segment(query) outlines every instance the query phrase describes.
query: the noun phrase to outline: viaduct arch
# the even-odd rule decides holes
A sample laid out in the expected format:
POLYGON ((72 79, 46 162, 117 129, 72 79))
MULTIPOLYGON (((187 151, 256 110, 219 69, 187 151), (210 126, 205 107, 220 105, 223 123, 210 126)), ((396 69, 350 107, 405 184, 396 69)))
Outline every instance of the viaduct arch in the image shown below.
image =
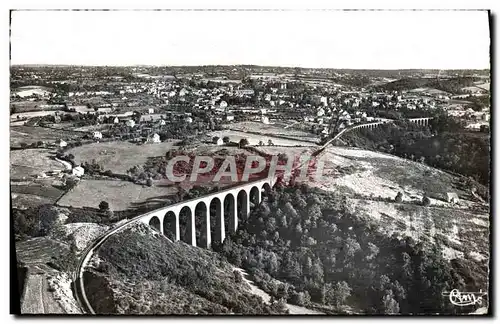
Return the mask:
POLYGON ((239 223, 247 220, 251 212, 260 204, 262 197, 262 192, 269 192, 274 184, 276 179, 265 178, 222 190, 205 196, 188 200, 156 210, 142 216, 138 221, 150 226, 173 241, 183 241, 194 246, 209 247, 213 241, 223 242, 226 237, 237 230, 239 223))
POLYGON ((418 125, 423 126, 427 126, 429 125, 429 121, 433 119, 432 117, 428 117, 424 118, 412 118, 407 120, 418 125))

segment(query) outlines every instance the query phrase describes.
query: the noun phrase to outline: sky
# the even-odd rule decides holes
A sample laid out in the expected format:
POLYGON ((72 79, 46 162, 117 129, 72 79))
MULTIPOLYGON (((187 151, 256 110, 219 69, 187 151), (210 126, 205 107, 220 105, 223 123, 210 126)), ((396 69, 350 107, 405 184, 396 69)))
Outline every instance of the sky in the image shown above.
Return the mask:
POLYGON ((222 65, 245 64, 321 68, 372 69, 488 69, 490 64, 489 52, 490 40, 488 16, 487 11, 13 11, 11 19, 11 64, 134 65, 222 65))

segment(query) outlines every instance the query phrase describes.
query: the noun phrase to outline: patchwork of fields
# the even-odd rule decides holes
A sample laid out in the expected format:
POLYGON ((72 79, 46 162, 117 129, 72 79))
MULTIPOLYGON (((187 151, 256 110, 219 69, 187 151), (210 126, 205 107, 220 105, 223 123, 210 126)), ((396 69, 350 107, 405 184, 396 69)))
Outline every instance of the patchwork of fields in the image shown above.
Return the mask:
POLYGON ((132 167, 136 165, 142 165, 147 161, 148 157, 165 156, 166 152, 176 147, 174 141, 151 144, 138 145, 127 142, 111 141, 113 142, 104 142, 87 144, 82 146, 73 148, 66 152, 75 156, 75 161, 78 165, 84 162, 90 162, 95 159, 96 162, 104 167, 104 170, 111 170, 115 173, 124 174, 132 167))

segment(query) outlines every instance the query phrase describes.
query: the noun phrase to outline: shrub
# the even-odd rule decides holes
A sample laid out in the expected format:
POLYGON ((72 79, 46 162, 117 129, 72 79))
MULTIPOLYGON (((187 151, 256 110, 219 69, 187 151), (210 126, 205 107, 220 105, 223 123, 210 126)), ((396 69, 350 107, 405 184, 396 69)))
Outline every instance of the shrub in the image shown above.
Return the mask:
POLYGON ((428 206, 431 204, 430 198, 426 195, 424 195, 422 199, 422 205, 427 207, 428 206))
POLYGON ((101 201, 99 205, 99 209, 102 211, 106 211, 109 210, 109 203, 105 201, 101 201))
POLYGON ((234 270, 233 273, 235 282, 238 283, 244 282, 243 281, 243 277, 240 271, 236 270, 234 270))

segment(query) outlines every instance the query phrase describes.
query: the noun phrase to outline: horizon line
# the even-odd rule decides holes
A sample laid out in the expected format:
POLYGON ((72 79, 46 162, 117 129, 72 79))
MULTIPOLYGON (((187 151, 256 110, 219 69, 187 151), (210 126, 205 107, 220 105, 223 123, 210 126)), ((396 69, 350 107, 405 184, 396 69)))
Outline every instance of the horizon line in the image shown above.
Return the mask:
POLYGON ((32 66, 49 67, 53 66, 66 67, 168 67, 215 67, 219 66, 224 67, 246 67, 244 66, 252 67, 275 68, 291 68, 302 69, 345 70, 370 70, 387 71, 410 70, 434 70, 443 71, 466 70, 486 70, 491 71, 491 67, 481 68, 418 68, 414 67, 394 68, 368 68, 360 67, 362 68, 341 67, 312 67, 290 66, 270 65, 248 64, 211 64, 189 65, 178 65, 148 64, 127 64, 123 65, 101 64, 60 64, 48 63, 50 64, 42 63, 25 63, 19 64, 10 64, 10 67, 27 66, 32 66))

